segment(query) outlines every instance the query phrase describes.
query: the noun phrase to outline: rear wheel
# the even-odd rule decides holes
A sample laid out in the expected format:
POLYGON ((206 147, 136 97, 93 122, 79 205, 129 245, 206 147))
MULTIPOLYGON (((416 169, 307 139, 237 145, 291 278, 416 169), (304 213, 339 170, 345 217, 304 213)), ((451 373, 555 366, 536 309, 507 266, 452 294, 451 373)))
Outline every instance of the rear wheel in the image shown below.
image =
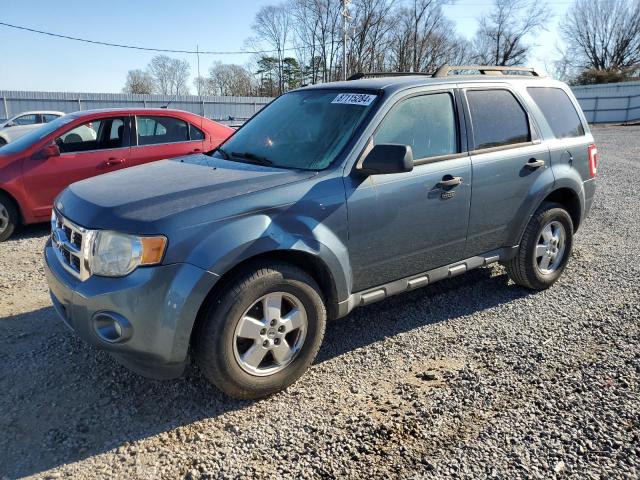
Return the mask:
POLYGON ((559 278, 565 268, 571 253, 573 238, 573 225, 571 217, 561 205, 554 203, 544 203, 532 217, 525 231, 517 254, 513 259, 506 263, 506 268, 510 277, 515 283, 528 288, 539 290, 548 288, 559 278))
POLYGON ((0 193, 0 242, 4 241, 10 237, 14 231, 18 223, 19 218, 16 206, 12 199, 5 194, 0 193))
POLYGON ((263 397, 288 387, 306 371, 316 356, 324 335, 326 314, 319 288, 314 280, 305 272, 290 265, 278 263, 266 265, 243 273, 228 285, 205 314, 194 342, 194 357, 205 377, 228 395, 238 398, 256 398, 263 397))

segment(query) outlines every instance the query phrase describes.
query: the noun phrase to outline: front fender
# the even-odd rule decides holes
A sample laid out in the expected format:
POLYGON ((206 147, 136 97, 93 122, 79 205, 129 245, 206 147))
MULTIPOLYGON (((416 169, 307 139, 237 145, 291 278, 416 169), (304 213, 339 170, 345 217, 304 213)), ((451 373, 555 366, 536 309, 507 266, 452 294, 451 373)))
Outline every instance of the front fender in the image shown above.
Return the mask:
POLYGON ((331 221, 324 220, 320 222, 309 216, 295 216, 281 212, 262 212, 226 220, 211 231, 190 251, 186 261, 221 276, 240 263, 253 257, 270 252, 283 251, 296 251, 312 255, 324 263, 332 277, 339 301, 346 299, 350 290, 351 280, 351 272, 347 250, 339 232, 333 231, 329 224, 334 223, 342 226, 346 225, 346 219, 339 221, 344 212, 335 211, 330 215, 331 221))

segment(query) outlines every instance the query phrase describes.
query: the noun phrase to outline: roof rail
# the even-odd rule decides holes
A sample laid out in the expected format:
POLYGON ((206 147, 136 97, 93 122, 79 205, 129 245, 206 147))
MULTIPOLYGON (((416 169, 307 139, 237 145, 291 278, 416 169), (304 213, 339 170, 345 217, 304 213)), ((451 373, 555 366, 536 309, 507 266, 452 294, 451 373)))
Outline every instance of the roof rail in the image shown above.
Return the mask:
POLYGON ((394 76, 432 76, 432 73, 424 72, 368 72, 366 73, 362 72, 358 72, 348 78, 347 77, 347 81, 357 80, 365 78, 387 77, 394 76))
POLYGON ((450 65, 445 64, 440 67, 437 70, 432 76, 437 78, 449 76, 449 72, 456 71, 463 71, 470 70, 479 71, 481 75, 508 75, 508 72, 520 72, 527 73, 534 77, 543 77, 543 74, 532 67, 506 66, 495 66, 473 65, 450 66, 450 65))

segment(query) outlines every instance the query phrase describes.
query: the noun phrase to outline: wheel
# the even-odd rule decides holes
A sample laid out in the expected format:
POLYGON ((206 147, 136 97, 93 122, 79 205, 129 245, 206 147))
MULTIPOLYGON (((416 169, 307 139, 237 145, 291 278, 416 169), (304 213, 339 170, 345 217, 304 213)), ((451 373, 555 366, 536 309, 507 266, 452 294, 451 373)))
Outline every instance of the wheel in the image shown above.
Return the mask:
POLYGON ((525 231, 516 256, 505 265, 510 278, 517 284, 531 289, 540 290, 548 288, 560 277, 566 266, 571 253, 573 238, 573 223, 569 214, 561 205, 554 203, 544 203, 532 217, 525 231))
POLYGON ((206 378, 229 396, 237 398, 260 398, 284 389, 296 381, 309 367, 317 354, 324 335, 326 320, 326 311, 318 285, 306 272, 285 263, 273 263, 246 271, 238 276, 227 286, 205 314, 194 339, 194 355, 196 363, 206 378))
POLYGON ((7 142, 4 138, 0 137, 0 147, 1 147, 7 144, 7 142))
POLYGON ((19 219, 18 211, 15 204, 11 198, 0 192, 0 242, 4 241, 10 237, 14 231, 18 223, 19 219))

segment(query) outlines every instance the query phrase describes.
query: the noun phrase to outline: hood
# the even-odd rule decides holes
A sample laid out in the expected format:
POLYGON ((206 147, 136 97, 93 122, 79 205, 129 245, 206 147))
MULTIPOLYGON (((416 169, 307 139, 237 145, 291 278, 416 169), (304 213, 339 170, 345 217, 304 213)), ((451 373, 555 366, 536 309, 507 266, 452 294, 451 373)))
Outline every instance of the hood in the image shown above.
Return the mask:
POLYGON ((61 213, 75 223, 88 228, 109 229, 132 233, 161 233, 160 225, 186 212, 192 212, 196 209, 204 209, 202 221, 211 221, 234 214, 232 210, 226 209, 221 206, 236 197, 302 180, 314 176, 317 172, 275 168, 216 159, 205 155, 193 155, 186 157, 160 161, 121 170, 72 184, 56 200, 54 205, 61 213))

